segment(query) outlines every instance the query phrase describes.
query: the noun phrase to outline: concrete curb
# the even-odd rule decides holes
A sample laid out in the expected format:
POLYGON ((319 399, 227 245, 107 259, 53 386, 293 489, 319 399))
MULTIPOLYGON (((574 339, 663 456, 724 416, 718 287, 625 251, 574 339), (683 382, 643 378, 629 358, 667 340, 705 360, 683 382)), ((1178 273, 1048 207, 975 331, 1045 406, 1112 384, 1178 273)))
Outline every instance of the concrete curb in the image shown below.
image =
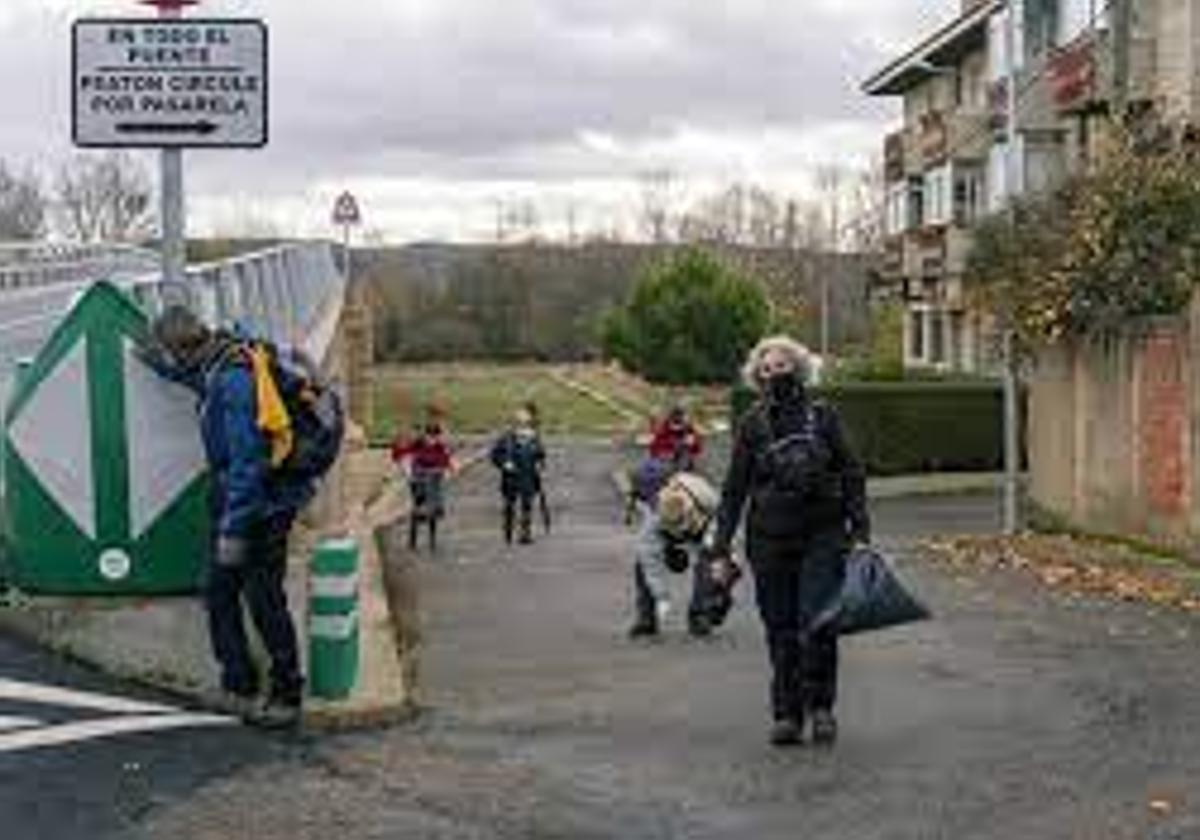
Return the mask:
POLYGON ((953 495, 999 491, 1003 485, 1003 475, 998 473, 947 473, 937 474, 875 478, 868 480, 868 499, 873 500, 885 500, 929 496, 953 495))
MULTIPOLYGON (((999 492, 1003 485, 1003 475, 994 473, 968 473, 958 474, 957 473, 875 478, 868 481, 868 500, 873 501, 990 492, 999 492)), ((624 470, 616 470, 610 475, 619 493, 628 494, 630 487, 629 475, 624 470)))

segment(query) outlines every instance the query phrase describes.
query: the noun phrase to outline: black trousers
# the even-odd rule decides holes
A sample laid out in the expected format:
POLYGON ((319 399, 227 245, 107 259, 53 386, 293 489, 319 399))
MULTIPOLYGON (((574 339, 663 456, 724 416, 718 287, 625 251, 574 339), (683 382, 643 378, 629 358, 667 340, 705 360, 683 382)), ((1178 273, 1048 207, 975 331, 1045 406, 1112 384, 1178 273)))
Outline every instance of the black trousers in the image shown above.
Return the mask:
POLYGON ((839 653, 837 631, 809 632, 810 621, 837 595, 844 578, 847 543, 843 530, 839 528, 814 533, 800 540, 784 542, 752 540, 748 548, 755 579, 757 605, 765 632, 772 672, 771 687, 771 707, 775 720, 801 719, 812 710, 832 710, 837 698, 839 653))
POLYGON ((504 492, 503 499, 504 533, 507 542, 512 542, 518 522, 517 518, 519 508, 519 525, 521 538, 528 538, 532 536, 532 519, 534 499, 536 494, 523 492, 504 492))
POLYGON ((250 654, 243 614, 243 599, 270 659, 270 691, 272 699, 291 704, 300 704, 303 688, 296 632, 288 605, 284 583, 287 567, 289 534, 293 519, 291 515, 279 517, 255 528, 249 536, 248 561, 241 566, 230 568, 213 562, 210 566, 206 595, 211 645, 221 669, 223 689, 246 697, 258 693, 260 678, 250 654))

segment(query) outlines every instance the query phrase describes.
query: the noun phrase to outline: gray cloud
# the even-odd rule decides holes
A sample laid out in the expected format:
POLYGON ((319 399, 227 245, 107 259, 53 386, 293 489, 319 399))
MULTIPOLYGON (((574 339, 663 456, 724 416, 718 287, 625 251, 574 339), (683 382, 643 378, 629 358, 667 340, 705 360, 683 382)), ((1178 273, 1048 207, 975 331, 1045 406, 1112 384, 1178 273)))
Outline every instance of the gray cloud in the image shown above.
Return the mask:
MULTIPOLYGON (((349 0, 337 3, 294 0, 212 0, 203 7, 207 13, 263 16, 272 28, 272 145, 259 153, 214 152, 194 155, 194 183, 209 193, 245 185, 263 194, 299 193, 320 181, 348 177, 431 178, 472 181, 511 178, 535 180, 616 176, 629 160, 595 151, 579 141, 584 131, 605 135, 628 147, 651 148, 680 130, 736 136, 750 148, 758 135, 772 132, 802 136, 844 122, 884 123, 891 106, 862 98, 856 86, 862 78, 938 19, 954 14, 958 0, 668 0, 349 0)), ((69 19, 78 13, 132 10, 131 0, 1 0, 0 33, 7 47, 0 57, 7 116, 0 137, 0 156, 31 157, 67 143, 69 19)), ((686 173, 689 160, 670 161, 686 173)))

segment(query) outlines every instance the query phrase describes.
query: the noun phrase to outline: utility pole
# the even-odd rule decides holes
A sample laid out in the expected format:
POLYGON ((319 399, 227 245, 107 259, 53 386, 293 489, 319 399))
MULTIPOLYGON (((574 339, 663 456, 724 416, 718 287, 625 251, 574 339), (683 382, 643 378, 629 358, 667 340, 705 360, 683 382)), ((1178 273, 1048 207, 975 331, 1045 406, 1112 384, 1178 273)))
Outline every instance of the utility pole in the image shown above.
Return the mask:
MULTIPOLYGON (((1020 423, 1018 374, 1015 347, 1015 328, 1012 312, 1004 314, 1003 332, 1004 402, 1004 497, 1003 520, 1004 533, 1009 536, 1015 535, 1019 529, 1020 423)), ((1017 85, 1018 79, 1016 47, 1016 2, 1009 0, 1006 13, 1005 35, 1007 64, 1006 95, 1007 100, 1006 131, 1007 150, 1005 172, 1006 193, 1012 224, 1016 224, 1016 199, 1023 190, 1022 173, 1018 157, 1021 151, 1018 136, 1019 125, 1017 85)))

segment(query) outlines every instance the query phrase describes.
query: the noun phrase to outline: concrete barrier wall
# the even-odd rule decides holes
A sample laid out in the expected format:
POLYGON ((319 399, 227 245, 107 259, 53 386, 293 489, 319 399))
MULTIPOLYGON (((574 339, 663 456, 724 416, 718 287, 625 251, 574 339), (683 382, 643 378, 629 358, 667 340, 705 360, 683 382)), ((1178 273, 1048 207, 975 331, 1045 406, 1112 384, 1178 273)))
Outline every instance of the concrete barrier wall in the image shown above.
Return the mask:
POLYGON ((1200 332, 1197 306, 1185 317, 1147 319, 1131 324, 1117 336, 1057 345, 1039 353, 1030 382, 1029 439, 1032 501, 1043 511, 1074 526, 1094 532, 1139 534, 1184 543, 1197 534, 1200 521, 1193 474, 1200 445, 1200 332))

